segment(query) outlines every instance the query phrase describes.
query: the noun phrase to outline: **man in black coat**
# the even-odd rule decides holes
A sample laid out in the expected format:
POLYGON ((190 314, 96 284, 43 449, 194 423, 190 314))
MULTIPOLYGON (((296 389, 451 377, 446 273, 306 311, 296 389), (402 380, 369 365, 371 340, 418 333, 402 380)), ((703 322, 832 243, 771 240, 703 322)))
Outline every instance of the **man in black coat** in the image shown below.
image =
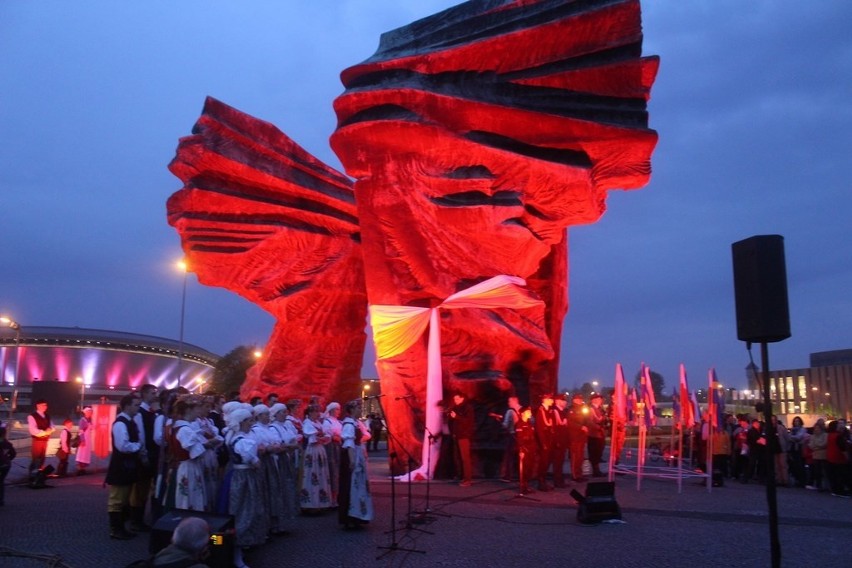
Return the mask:
POLYGON ((553 489, 547 482, 546 475, 552 464, 555 472, 554 456, 555 442, 554 438, 555 434, 554 430, 555 416, 552 407, 554 399, 552 394, 542 395, 541 404, 536 411, 534 419, 534 426, 539 448, 538 449, 538 486, 540 491, 549 491, 553 489))
POLYGON ((450 429, 455 442, 461 467, 461 480, 459 485, 465 487, 471 485, 472 474, 471 453, 470 447, 475 429, 475 420, 473 407, 462 392, 456 392, 453 396, 453 405, 448 414, 450 421, 450 429))
POLYGON ((135 394, 128 394, 120 400, 120 411, 112 427, 112 452, 104 484, 109 485, 108 509, 110 528, 110 538, 122 540, 132 539, 136 535, 126 530, 124 524, 124 510, 129 506, 131 490, 138 479, 145 449, 138 426, 134 419, 139 410, 140 398, 135 394))

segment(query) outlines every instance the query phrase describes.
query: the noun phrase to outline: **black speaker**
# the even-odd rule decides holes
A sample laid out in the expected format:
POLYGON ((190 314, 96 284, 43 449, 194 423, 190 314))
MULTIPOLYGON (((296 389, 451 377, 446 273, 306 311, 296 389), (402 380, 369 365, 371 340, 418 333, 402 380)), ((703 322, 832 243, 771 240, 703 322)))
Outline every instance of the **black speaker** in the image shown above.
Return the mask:
POLYGON ((781 341, 791 336, 787 291, 787 281, 783 237, 779 235, 762 235, 752 237, 732 244, 733 264, 737 326, 737 337, 743 341, 761 343, 781 341))
POLYGON ((154 524, 150 533, 149 552, 152 556, 170 544, 173 531, 184 518, 195 517, 205 520, 210 528, 211 540, 209 548, 210 554, 204 561, 210 568, 231 568, 233 564, 235 530, 234 517, 227 515, 220 515, 180 509, 173 509, 162 516, 154 524))
POLYGON ((614 496, 615 482, 588 482, 585 497, 575 490, 571 490, 571 495, 578 503, 577 520, 584 524, 596 524, 604 521, 622 518, 620 508, 614 496))

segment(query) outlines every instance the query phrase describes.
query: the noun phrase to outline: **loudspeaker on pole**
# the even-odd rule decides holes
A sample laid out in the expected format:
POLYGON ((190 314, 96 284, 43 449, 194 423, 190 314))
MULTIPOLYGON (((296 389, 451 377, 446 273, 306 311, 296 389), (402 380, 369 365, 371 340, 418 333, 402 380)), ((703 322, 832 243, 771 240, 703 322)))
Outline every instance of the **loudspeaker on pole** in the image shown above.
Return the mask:
POLYGON ((732 244, 733 265, 738 339, 748 342, 759 343, 778 342, 791 336, 787 289, 787 280, 783 237, 779 235, 759 235, 732 244))

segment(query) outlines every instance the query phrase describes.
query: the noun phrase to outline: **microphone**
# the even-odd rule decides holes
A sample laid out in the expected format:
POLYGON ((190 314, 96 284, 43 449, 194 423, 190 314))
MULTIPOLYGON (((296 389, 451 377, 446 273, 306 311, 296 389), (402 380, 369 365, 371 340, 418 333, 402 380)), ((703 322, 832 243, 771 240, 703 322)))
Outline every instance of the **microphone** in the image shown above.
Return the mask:
POLYGON ((413 394, 410 394, 402 396, 396 397, 395 398, 396 402, 397 401, 405 399, 412 398, 416 395, 413 394))
POLYGON ((377 395, 373 395, 362 397, 365 399, 375 399, 380 398, 386 396, 385 394, 381 394, 377 395))

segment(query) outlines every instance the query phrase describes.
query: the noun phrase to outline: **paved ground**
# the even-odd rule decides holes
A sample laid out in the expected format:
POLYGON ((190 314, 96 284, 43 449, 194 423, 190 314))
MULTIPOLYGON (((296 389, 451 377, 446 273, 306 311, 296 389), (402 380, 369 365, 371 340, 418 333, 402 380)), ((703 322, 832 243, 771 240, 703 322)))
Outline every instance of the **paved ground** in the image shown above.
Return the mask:
MULTIPOLYGON (((623 524, 584 526, 576 522, 576 507, 567 489, 517 498, 513 487, 496 481, 481 481, 466 489, 443 481, 431 484, 429 506, 435 513, 432 521, 406 530, 408 504, 416 511, 426 508, 425 484, 414 484, 410 501, 406 484, 396 484, 396 519, 391 519, 392 492, 383 455, 371 458, 377 520, 359 533, 339 530, 334 514, 300 518, 292 535, 277 538, 247 555, 251 568, 268 568, 296 564, 320 566, 516 566, 570 561, 571 566, 646 567, 682 566, 685 561, 714 566, 746 566, 750 568, 770 565, 765 489, 757 485, 730 484, 709 493, 694 480, 684 484, 682 493, 678 493, 676 482, 644 479, 639 492, 634 477, 618 477, 616 497, 623 510, 623 524)), ((0 547, 60 560, 71 568, 120 567, 147 554, 148 537, 144 534, 129 542, 109 540, 105 507, 107 493, 101 474, 50 481, 52 488, 34 491, 21 484, 7 487, 6 507, 0 508, 0 547)), ((850 566, 849 544, 852 540, 852 501, 804 490, 778 489, 783 565, 804 568, 812 566, 850 566)), ((60 565, 43 560, 0 556, 0 566, 11 568, 60 565)))
MULTIPOLYGON (((515 486, 482 479, 466 489, 445 481, 431 484, 428 507, 434 511, 431 522, 406 526, 408 506, 417 511, 426 508, 426 485, 415 483, 408 498, 408 485, 396 483, 394 501, 383 452, 370 458, 376 520, 363 531, 349 532, 338 529, 335 514, 298 518, 292 535, 275 539, 246 555, 251 568, 268 568, 291 565, 326 567, 389 566, 516 566, 566 563, 575 567, 673 567, 688 564, 756 568, 770 565, 765 487, 757 485, 728 484, 709 492, 695 480, 685 481, 680 494, 675 480, 644 479, 638 492, 635 477, 618 476, 615 495, 623 511, 623 524, 581 525, 576 521, 576 505, 566 489, 518 498, 515 486)), ((144 534, 129 542, 108 539, 106 496, 102 474, 51 480, 52 489, 32 490, 21 484, 6 487, 6 507, 0 507, 0 565, 4 568, 38 568, 48 566, 79 568, 121 567, 147 555, 148 537, 144 534), (31 556, 27 558, 4 556, 10 549, 31 556), (50 560, 34 559, 37 554, 50 560)), ((852 565, 852 501, 806 490, 778 488, 782 565, 799 568, 852 565)), ((28 458, 18 458, 11 480, 21 481, 28 458)))

